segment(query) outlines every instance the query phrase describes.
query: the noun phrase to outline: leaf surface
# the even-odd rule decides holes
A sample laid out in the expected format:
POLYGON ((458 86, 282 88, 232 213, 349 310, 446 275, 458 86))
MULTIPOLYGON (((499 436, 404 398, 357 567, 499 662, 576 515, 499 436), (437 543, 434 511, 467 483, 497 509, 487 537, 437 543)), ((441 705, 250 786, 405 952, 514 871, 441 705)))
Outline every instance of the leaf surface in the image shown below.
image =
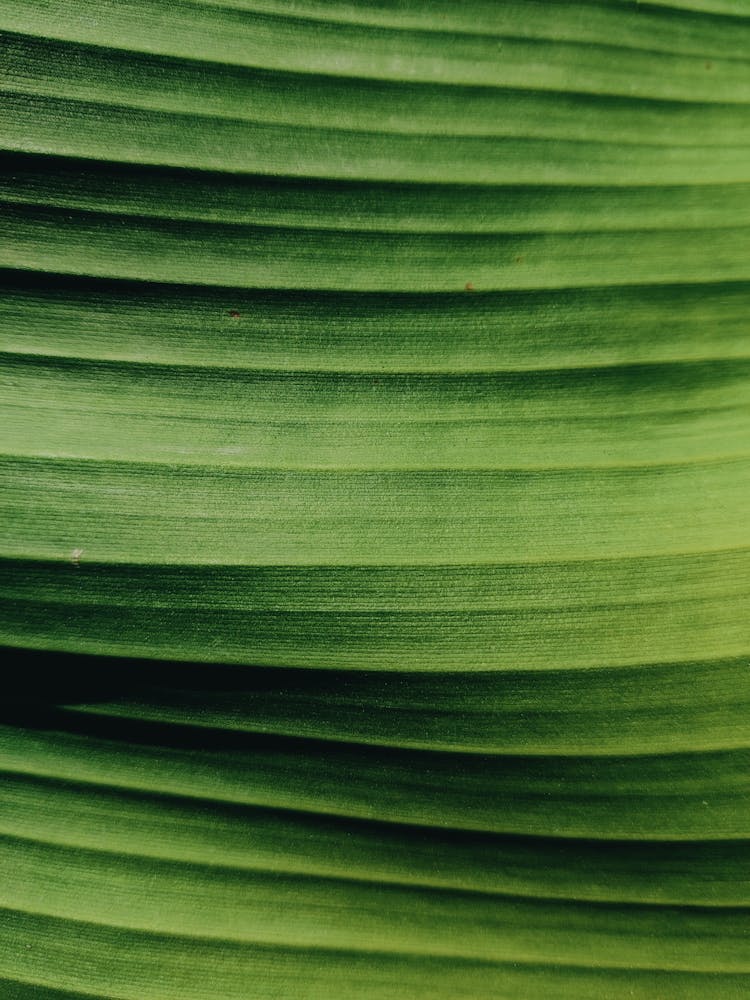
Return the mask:
POLYGON ((0 11, 0 275, 0 596, 0 635, 8 663, 0 722, 0 996, 16 1000, 521 1000, 740 999, 750 983, 750 534, 750 341, 747 334, 750 267, 750 19, 742 0, 506 2, 276 0, 5 0, 0 11))

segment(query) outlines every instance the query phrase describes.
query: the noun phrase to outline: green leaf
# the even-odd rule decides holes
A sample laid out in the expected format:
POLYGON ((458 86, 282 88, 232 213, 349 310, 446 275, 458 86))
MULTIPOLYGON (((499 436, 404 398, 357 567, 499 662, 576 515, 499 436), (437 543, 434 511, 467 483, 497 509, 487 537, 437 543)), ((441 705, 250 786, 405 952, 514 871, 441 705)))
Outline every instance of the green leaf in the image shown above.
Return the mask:
POLYGON ((5 0, 0 9, 0 275, 0 600, 6 671, 0 730, 0 997, 19 1000, 738 1000, 750 991, 750 338, 750 13, 745 0, 508 0, 168 0, 5 0))

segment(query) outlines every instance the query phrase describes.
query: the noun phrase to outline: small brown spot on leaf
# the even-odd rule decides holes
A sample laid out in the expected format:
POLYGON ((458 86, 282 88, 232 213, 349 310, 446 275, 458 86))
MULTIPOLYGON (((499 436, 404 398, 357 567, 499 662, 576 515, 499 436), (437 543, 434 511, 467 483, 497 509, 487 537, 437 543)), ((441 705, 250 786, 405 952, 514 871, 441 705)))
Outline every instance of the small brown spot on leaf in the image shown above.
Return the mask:
POLYGON ((466 282, 465 286, 465 290, 468 291, 474 291, 475 287, 473 283, 471 282, 466 282))
POLYGON ((241 315, 239 311, 235 309, 229 310, 228 314, 230 318, 234 319, 238 319, 242 316, 241 315))
POLYGON ((520 264, 524 262, 525 258, 523 254, 522 254, 515 256, 515 262, 520 264))

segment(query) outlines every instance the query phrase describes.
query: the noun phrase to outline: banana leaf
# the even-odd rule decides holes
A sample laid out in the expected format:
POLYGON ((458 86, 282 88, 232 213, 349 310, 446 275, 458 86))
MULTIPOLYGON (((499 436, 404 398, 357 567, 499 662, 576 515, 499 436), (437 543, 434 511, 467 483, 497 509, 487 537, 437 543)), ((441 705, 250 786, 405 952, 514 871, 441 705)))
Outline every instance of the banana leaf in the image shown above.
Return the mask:
POLYGON ((742 1000, 750 991, 750 8, 741 0, 6 0, 0 6, 0 510, 0 635, 5 663, 0 711, 0 998, 37 1000, 742 1000))

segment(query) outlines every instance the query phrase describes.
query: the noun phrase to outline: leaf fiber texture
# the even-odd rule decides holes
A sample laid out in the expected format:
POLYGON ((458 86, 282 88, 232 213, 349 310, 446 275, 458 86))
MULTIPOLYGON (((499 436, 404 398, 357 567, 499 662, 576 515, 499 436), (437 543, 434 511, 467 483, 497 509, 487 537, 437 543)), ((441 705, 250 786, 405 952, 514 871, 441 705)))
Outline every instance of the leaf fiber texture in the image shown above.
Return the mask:
POLYGON ((744 0, 507 0, 5 0, 0 6, 0 600, 5 663, 0 730, 0 999, 41 1000, 739 1000, 750 995, 750 294, 750 10, 744 0))

